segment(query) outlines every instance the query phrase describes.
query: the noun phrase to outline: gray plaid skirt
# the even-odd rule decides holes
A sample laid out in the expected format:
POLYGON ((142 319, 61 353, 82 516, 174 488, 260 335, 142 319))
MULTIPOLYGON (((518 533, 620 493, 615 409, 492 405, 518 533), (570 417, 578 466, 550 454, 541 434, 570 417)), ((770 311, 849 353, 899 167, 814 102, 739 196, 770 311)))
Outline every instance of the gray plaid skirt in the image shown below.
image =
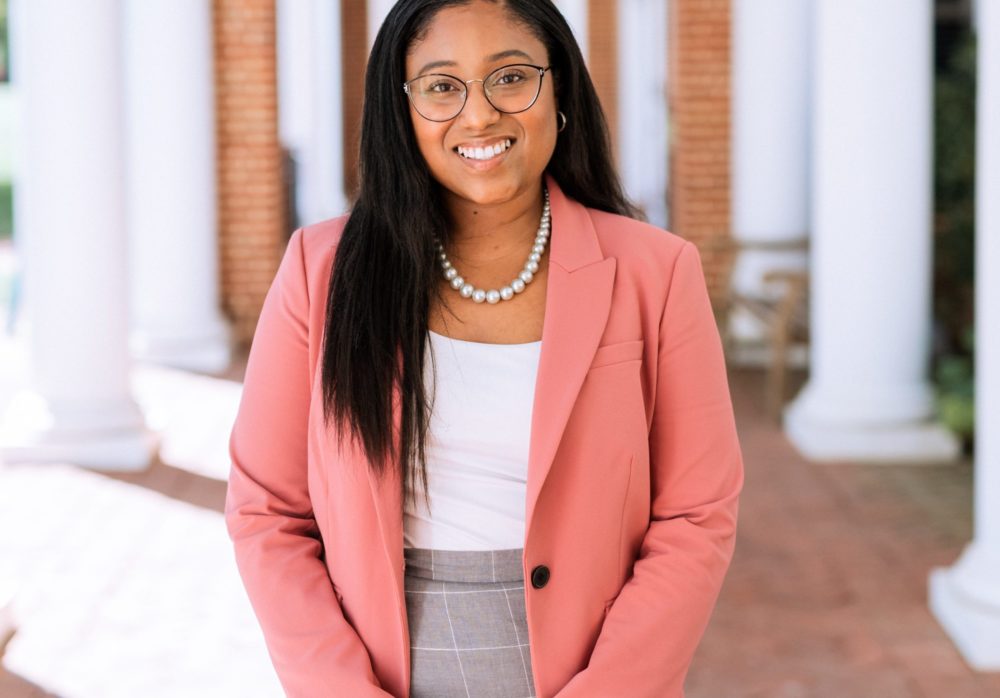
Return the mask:
POLYGON ((528 698, 536 695, 533 683, 525 607, 521 549, 486 551, 459 551, 404 548, 405 571, 404 586, 410 635, 411 681, 410 698, 528 698))

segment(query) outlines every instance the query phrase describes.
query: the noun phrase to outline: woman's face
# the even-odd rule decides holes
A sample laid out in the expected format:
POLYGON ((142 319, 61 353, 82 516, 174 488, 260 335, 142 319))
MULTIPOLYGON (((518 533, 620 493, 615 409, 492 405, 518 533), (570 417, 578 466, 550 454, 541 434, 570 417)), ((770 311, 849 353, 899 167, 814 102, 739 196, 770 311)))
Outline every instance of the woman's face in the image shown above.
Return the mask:
MULTIPOLYGON (((469 84, 467 101, 459 115, 448 121, 436 122, 423 118, 410 103, 410 114, 418 145, 433 177, 452 195, 480 205, 500 204, 521 195, 530 195, 537 188, 555 147, 557 135, 557 109, 551 72, 546 72, 541 83, 541 91, 535 103, 525 111, 511 114, 498 112, 485 98, 482 81, 469 84), (488 161, 476 161, 459 154, 458 146, 486 146, 501 142, 510 139, 511 147, 488 161)), ((448 8, 437 12, 424 38, 411 45, 406 61, 406 81, 428 73, 446 73, 462 80, 481 79, 497 68, 517 63, 549 67, 549 58, 545 45, 525 28, 511 20, 499 4, 476 1, 468 5, 448 8), (434 67, 428 63, 447 62, 434 67)))

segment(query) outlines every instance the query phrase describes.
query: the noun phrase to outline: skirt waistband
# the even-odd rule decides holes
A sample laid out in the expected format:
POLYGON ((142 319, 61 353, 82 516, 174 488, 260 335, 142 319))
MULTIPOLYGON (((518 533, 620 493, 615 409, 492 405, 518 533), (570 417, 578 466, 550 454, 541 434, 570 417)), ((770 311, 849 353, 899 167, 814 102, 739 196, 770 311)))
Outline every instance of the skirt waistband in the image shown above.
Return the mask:
POLYGON ((498 550, 475 550, 467 551, 443 550, 424 548, 404 548, 405 575, 440 581, 473 582, 508 582, 523 581, 523 548, 498 550))

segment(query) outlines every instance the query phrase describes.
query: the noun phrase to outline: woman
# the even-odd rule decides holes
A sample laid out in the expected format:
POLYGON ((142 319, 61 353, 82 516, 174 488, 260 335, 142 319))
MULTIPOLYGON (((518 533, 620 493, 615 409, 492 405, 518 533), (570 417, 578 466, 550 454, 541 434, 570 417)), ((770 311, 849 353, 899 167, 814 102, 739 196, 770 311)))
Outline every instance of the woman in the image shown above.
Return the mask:
POLYGON ((639 220, 623 195, 611 161, 605 120, 571 31, 549 0, 400 0, 390 12, 374 43, 366 78, 358 197, 349 215, 295 230, 264 305, 250 354, 241 404, 230 442, 232 465, 225 511, 238 565, 283 688, 291 696, 632 696, 683 696, 683 681, 731 561, 743 468, 720 342, 695 245, 639 220))

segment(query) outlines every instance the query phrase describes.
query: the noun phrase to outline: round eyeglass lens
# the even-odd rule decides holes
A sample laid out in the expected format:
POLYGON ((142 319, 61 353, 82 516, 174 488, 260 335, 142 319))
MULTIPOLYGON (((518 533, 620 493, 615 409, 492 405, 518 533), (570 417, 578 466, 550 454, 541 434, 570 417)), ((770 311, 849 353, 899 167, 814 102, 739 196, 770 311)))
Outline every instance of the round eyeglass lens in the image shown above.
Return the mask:
POLYGON ((503 112, 514 113, 526 110, 533 104, 540 90, 541 76, 540 71, 533 66, 521 65, 512 65, 500 69, 490 74, 485 84, 486 93, 494 107, 503 112))
POLYGON ((426 118, 434 120, 447 120, 458 114, 464 104, 466 87, 462 82, 449 76, 432 74, 420 77, 410 82, 409 93, 415 107, 420 114, 426 118))

